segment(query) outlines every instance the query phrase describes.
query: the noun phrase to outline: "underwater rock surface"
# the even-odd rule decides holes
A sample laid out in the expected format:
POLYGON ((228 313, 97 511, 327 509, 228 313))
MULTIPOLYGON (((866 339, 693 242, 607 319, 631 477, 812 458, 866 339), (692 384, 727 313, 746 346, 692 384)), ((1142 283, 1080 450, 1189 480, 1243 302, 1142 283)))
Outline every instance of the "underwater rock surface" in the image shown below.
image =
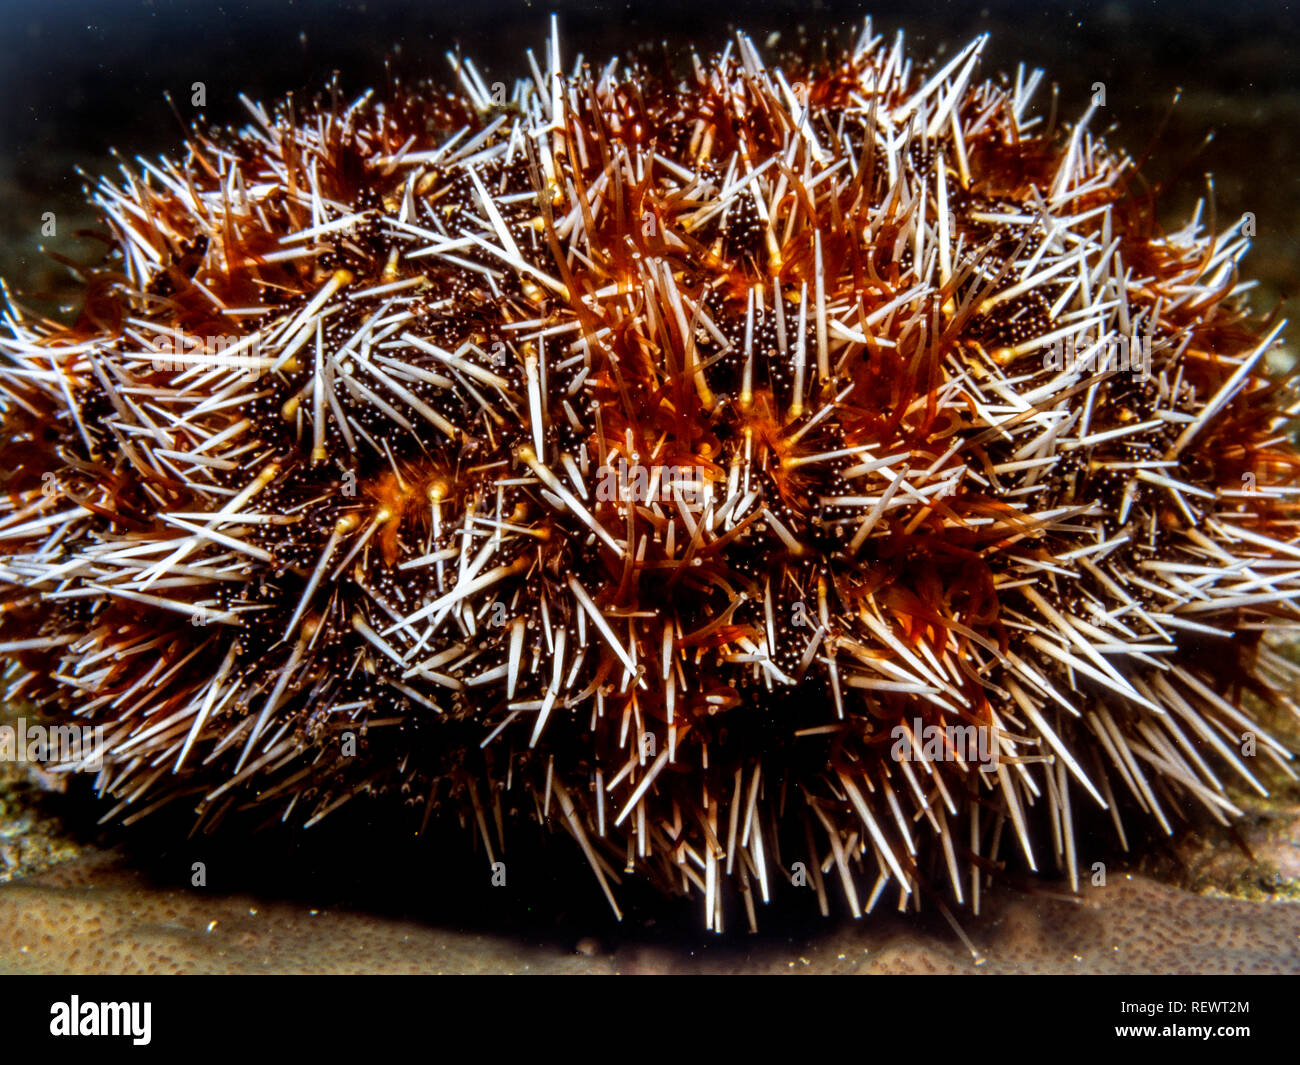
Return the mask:
POLYGON ((885 914, 779 941, 702 938, 689 947, 639 941, 634 933, 616 946, 583 938, 573 943, 459 931, 339 909, 315 910, 291 903, 151 887, 142 875, 101 856, 77 859, 29 879, 0 887, 0 974, 470 973, 559 974, 843 973, 884 974, 1056 974, 1060 973, 1271 974, 1300 972, 1300 904, 1197 896, 1136 875, 1115 875, 1105 888, 1085 888, 1078 900, 1047 888, 1033 896, 1007 889, 988 896, 985 916, 976 922, 963 915, 965 930, 982 957, 978 963, 942 922, 885 914))

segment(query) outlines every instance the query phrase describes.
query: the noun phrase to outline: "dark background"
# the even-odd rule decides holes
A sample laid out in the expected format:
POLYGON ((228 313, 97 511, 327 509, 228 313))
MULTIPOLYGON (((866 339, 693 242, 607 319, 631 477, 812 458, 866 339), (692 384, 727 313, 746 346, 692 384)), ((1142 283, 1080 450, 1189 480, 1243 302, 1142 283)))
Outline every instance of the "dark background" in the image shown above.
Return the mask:
POLYGON ((1146 172, 1154 181, 1180 175, 1162 208, 1171 224, 1192 208, 1212 171, 1220 219, 1255 211, 1259 237, 1247 269, 1261 280, 1259 310, 1300 289, 1295 237, 1300 225, 1300 155, 1294 134, 1300 114, 1300 23, 1291 3, 1280 0, 1112 0, 1104 3, 920 2, 817 0, 445 0, 441 2, 242 0, 217 3, 176 0, 0 0, 0 274, 21 292, 68 295, 68 273, 39 253, 41 212, 55 210, 59 231, 46 245, 85 260, 96 248, 72 234, 94 218, 84 207, 78 165, 93 175, 112 168, 111 148, 125 155, 163 153, 179 146, 182 130, 163 93, 170 92, 188 121, 192 82, 205 82, 208 118, 218 124, 245 122, 239 92, 267 102, 290 91, 313 94, 337 71, 349 96, 383 83, 386 60, 405 76, 451 81, 445 51, 460 46, 490 80, 509 81, 526 72, 524 49, 543 50, 550 12, 559 13, 567 61, 581 51, 596 61, 636 50, 653 65, 681 60, 692 42, 705 52, 721 47, 730 31, 744 27, 760 45, 774 32, 782 34, 775 48, 817 48, 826 34, 852 34, 872 12, 877 33, 904 30, 915 59, 950 53, 978 32, 992 32, 983 74, 1042 66, 1060 87, 1062 116, 1080 115, 1097 80, 1107 85, 1107 110, 1093 128, 1118 127, 1108 138, 1141 156, 1179 87, 1184 92, 1146 172), (1198 151, 1212 129, 1216 140, 1198 151))

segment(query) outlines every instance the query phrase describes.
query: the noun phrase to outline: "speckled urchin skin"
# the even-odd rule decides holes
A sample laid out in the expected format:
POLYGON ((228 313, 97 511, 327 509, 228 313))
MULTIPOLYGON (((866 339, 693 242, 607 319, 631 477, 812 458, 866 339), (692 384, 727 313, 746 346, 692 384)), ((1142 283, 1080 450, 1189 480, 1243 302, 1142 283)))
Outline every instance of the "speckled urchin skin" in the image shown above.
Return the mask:
POLYGON ((779 71, 744 36, 670 85, 636 69, 562 67, 557 38, 504 104, 465 62, 456 95, 406 87, 344 103, 251 110, 246 130, 195 134, 183 153, 99 183, 93 194, 117 243, 71 328, 9 310, 3 356, 5 494, 0 499, 0 646, 13 657, 8 690, 61 722, 105 726, 104 764, 95 784, 127 821, 174 802, 212 827, 243 811, 312 824, 354 798, 380 799, 415 825, 459 817, 496 860, 517 821, 539 820, 571 834, 614 909, 624 877, 699 896, 706 926, 717 929, 737 896, 750 923, 780 881, 806 883, 824 913, 838 891, 853 914, 935 893, 977 909, 986 875, 1005 863, 1079 870, 1075 821, 1085 809, 1170 830, 1190 812, 1231 819, 1230 782, 1258 789, 1291 758, 1251 717, 1246 692, 1277 701, 1293 675, 1262 637, 1296 618, 1300 553, 1293 521, 1296 453, 1284 429, 1291 393, 1265 371, 1279 331, 1251 321, 1236 267, 1249 242, 1236 230, 1161 232, 1133 164, 1079 125, 1052 130, 1030 103, 1038 78, 978 82, 979 39, 944 65, 917 66, 868 27, 828 65, 779 71))

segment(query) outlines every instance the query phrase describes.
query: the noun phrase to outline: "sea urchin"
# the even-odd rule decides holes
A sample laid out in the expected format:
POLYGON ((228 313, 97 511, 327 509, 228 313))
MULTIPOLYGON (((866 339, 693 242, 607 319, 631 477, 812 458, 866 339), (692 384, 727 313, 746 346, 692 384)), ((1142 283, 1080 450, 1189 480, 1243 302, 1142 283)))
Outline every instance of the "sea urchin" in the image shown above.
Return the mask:
POLYGON ((410 806, 416 826, 447 812, 470 823, 493 861, 512 818, 554 822, 573 836, 614 909, 620 873, 702 897, 706 925, 719 929, 733 884, 752 922, 778 877, 807 883, 825 913, 835 882, 856 916, 892 886, 902 907, 926 890, 978 907, 982 879, 1016 852, 1034 869, 1050 850, 1075 882, 1079 808, 1140 813, 1168 832, 1192 803, 1221 821, 1234 813, 1228 778, 1258 789, 1291 755, 1257 725, 1244 695, 1279 701, 1296 672, 1262 637, 1296 619, 1300 584, 1290 393, 1263 363, 1281 330, 1253 325, 1237 275, 1244 234, 1159 230, 1131 163, 1078 125, 1058 130, 1030 111, 1038 76, 977 83, 983 39, 922 72, 870 25, 834 60, 775 70, 745 36, 674 83, 637 69, 562 67, 558 37, 509 93, 457 59, 458 93, 421 86, 264 112, 242 131, 194 131, 182 160, 143 161, 93 190, 116 250, 89 278, 75 325, 36 319, 11 303, 0 343, 5 492, 0 499, 0 649, 11 656, 8 691, 64 725, 102 726, 102 747, 56 768, 98 767, 96 787, 128 821, 179 800, 210 826, 247 807, 312 823, 363 793, 410 806))

